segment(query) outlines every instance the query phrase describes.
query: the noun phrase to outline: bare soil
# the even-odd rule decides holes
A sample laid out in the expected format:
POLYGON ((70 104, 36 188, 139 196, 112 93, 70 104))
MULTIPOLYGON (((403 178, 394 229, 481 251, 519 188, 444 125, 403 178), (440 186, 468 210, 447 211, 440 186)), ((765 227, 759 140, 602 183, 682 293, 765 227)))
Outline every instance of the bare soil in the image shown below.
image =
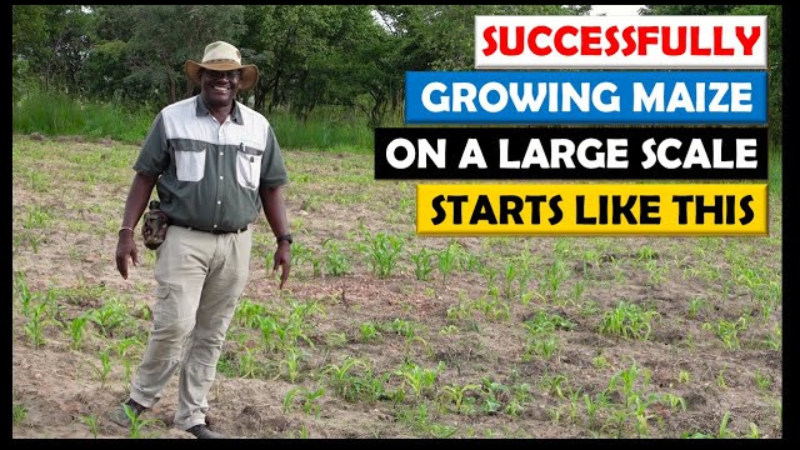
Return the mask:
MULTIPOLYGON (((285 156, 292 180, 284 192, 297 250, 289 284, 281 293, 271 264, 274 242, 264 216, 257 221, 249 284, 241 301, 259 305, 284 324, 295 305, 317 304, 319 312, 304 318, 304 336, 288 347, 268 349, 258 328, 248 325, 242 312, 231 327, 209 398, 211 427, 226 435, 249 438, 318 437, 331 438, 482 437, 572 438, 579 437, 684 437, 696 433, 717 436, 727 414, 729 437, 746 437, 757 427, 759 437, 781 437, 782 363, 779 328, 782 324, 780 198, 772 194, 769 238, 432 238, 415 236, 415 183, 374 182, 370 155, 312 153, 287 150, 285 156), (622 302, 655 312, 646 337, 626 337, 602 331, 605 316, 622 302), (379 231, 398 237, 405 245, 389 278, 377 278, 360 246, 379 231), (434 256, 429 280, 417 280, 411 257, 423 247, 436 253, 457 242, 463 257, 444 281, 434 256), (540 312, 570 320, 574 326, 532 336, 527 325, 540 312), (516 279, 508 297, 503 290, 507 267, 519 267, 520 255, 528 255, 532 278, 524 287, 516 279), (441 367, 431 385, 416 394, 407 364, 431 370, 441 367), (335 276, 327 262, 327 239, 337 242, 350 269, 335 276), (329 369, 342 366, 348 356, 367 363, 348 372, 348 385, 337 385, 329 369), (560 260, 565 277, 552 297, 547 273, 560 260), (609 402, 592 421, 584 396, 591 400, 605 392, 609 402), (717 331, 726 324, 739 324, 735 347, 727 346, 717 331), (633 367, 638 371, 628 392, 613 377, 633 367), (547 356, 529 349, 553 336, 555 349, 547 356), (361 383, 385 375, 374 399, 361 383), (286 362, 293 351, 300 355, 297 373, 291 373, 286 362), (325 391, 304 410, 306 394, 321 388, 325 391), (452 392, 468 385, 458 412, 452 392), (682 398, 685 408, 670 406, 665 393, 682 398), (489 288, 487 267, 495 270, 496 295, 489 288), (342 386, 362 389, 353 399, 346 398, 342 386), (242 356, 252 354, 255 369, 248 371, 242 356), (288 409, 283 401, 296 388, 288 409), (370 323, 377 335, 367 337, 370 323)), ((127 397, 126 362, 134 374, 151 324, 154 255, 139 243, 140 263, 124 281, 115 268, 116 236, 138 148, 109 142, 38 139, 15 135, 13 168, 14 280, 24 277, 32 307, 45 303, 41 346, 34 345, 31 312, 23 309, 21 282, 15 281, 13 324, 13 370, 14 438, 121 438, 132 433, 108 420, 108 413, 127 397), (69 326, 74 319, 117 303, 127 311, 120 323, 105 328, 90 320, 81 347, 72 349, 69 326), (103 380, 100 353, 109 348, 110 371, 103 380), (139 344, 119 350, 126 339, 139 344)), ((171 424, 177 403, 177 380, 174 376, 140 432, 143 437, 190 438, 171 424)))

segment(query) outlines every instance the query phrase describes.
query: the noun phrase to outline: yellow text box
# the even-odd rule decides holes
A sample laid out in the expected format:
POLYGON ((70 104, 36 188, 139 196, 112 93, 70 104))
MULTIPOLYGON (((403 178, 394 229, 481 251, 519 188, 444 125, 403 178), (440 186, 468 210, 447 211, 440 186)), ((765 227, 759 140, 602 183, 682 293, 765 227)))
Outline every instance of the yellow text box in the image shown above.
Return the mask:
POLYGON ((419 184, 417 188, 417 234, 422 235, 709 235, 768 235, 768 190, 766 184, 567 184, 563 185, 495 184, 450 185, 446 184, 419 184))

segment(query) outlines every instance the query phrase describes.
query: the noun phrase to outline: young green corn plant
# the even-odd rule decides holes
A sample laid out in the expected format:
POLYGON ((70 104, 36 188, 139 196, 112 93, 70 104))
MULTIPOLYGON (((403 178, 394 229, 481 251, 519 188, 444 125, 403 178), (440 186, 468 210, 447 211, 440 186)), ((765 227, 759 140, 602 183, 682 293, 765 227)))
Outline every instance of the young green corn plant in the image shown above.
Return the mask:
POLYGON ((437 379, 439 374, 446 367, 441 361, 436 369, 426 369, 410 362, 405 364, 393 373, 402 378, 402 387, 406 385, 410 386, 416 398, 420 398, 422 394, 432 389, 437 379))
POLYGON ((549 288, 549 300, 555 303, 558 298, 558 292, 560 285, 569 277, 564 260, 556 259, 551 266, 548 267, 545 273, 546 286, 549 288))
POLYGON ((755 383, 761 392, 765 394, 770 390, 772 385, 772 381, 770 377, 761 373, 760 370, 757 370, 754 379, 755 383))
POLYGON ((35 349, 46 343, 43 333, 44 329, 51 321, 47 319, 45 311, 47 306, 45 303, 41 303, 36 306, 29 308, 30 315, 25 325, 25 334, 29 337, 35 349))
POLYGON ((575 328, 576 324, 570 320, 563 317, 557 314, 549 314, 544 311, 540 311, 534 316, 525 322, 524 324, 531 336, 537 336, 554 332, 558 329, 565 330, 571 330, 575 328))
POLYGON ((602 391, 594 395, 594 400, 587 394, 583 395, 584 402, 586 407, 586 411, 589 418, 589 429, 594 430, 597 425, 597 418, 598 412, 609 406, 609 402, 606 396, 606 391, 602 391))
POLYGON ((498 269, 488 266, 484 266, 483 271, 484 276, 486 277, 487 290, 492 291, 494 287, 496 290, 495 280, 498 273, 498 269))
POLYGON ((12 422, 14 426, 18 426, 22 424, 26 420, 27 416, 27 410, 24 405, 20 404, 13 404, 12 418, 13 422, 12 422))
POLYGON ((282 348, 282 337, 285 337, 286 331, 285 329, 279 321, 278 318, 271 315, 257 317, 256 320, 261 333, 262 341, 264 344, 266 350, 270 352, 276 351, 282 348))
POLYGON ((28 214, 27 219, 23 225, 24 228, 28 229, 41 228, 45 228, 51 218, 46 209, 42 207, 38 206, 28 207, 28 214))
POLYGON ((599 356, 594 357, 592 361, 593 366, 598 369, 604 369, 610 366, 606 357, 602 355, 597 355, 599 356))
POLYGON ((33 297, 32 293, 31 293, 27 284, 24 272, 20 272, 17 276, 16 283, 16 287, 20 294, 20 301, 22 306, 22 310, 23 316, 29 316, 30 312, 30 304, 33 297))
POLYGON ((111 371, 110 349, 108 348, 99 354, 100 363, 99 367, 93 364, 91 366, 101 384, 101 388, 104 388, 106 380, 111 371))
POLYGON ((706 308, 707 304, 706 300, 700 297, 696 297, 690 301, 688 313, 688 317, 693 319, 697 317, 699 311, 706 308))
POLYGON ((447 307, 446 318, 448 322, 456 322, 465 320, 470 319, 473 315, 473 303, 468 301, 459 300, 457 304, 447 307))
POLYGON ((482 309, 487 320, 493 322, 501 322, 510 320, 510 305, 496 298, 489 301, 484 301, 476 302, 476 307, 482 309))
POLYGON ((133 348, 142 348, 142 343, 135 337, 131 337, 122 339, 113 346, 116 350, 119 357, 123 358, 128 355, 128 351, 133 348))
POLYGON ((459 266, 463 272, 473 273, 476 272, 481 266, 481 261, 476 255, 472 254, 465 250, 460 252, 458 260, 460 261, 459 266))
POLYGON ((735 322, 728 321, 724 319, 720 319, 715 326, 707 322, 703 324, 703 329, 709 331, 713 331, 722 341, 725 346, 728 350, 734 350, 740 348, 740 344, 738 335, 740 331, 743 331, 747 329, 747 323, 746 318, 742 317, 735 322))
POLYGON ((743 436, 743 437, 751 439, 760 439, 761 436, 760 431, 758 427, 755 423, 751 422, 750 422, 749 426, 750 432, 747 434, 743 436))
POLYGON ((721 369, 718 373, 716 380, 717 383, 720 388, 727 389, 727 386, 726 381, 724 375, 725 369, 721 369))
POLYGON ((568 383, 568 379, 563 375, 560 374, 551 376, 546 375, 541 378, 539 386, 545 392, 549 394, 555 394, 558 398, 565 399, 564 391, 571 392, 568 383), (561 388, 563 384, 564 388, 561 388))
POLYGON ((512 298, 513 294, 513 284, 516 277, 517 272, 516 267, 516 263, 512 261, 506 264, 505 270, 505 274, 503 288, 504 296, 508 299, 512 298))
POLYGON ((80 417, 82 421, 88 426, 91 433, 94 439, 97 439, 99 429, 97 417, 93 412, 92 414, 80 417))
POLYGON ((83 341, 84 337, 85 326, 88 320, 88 319, 85 315, 81 315, 72 320, 69 325, 69 329, 71 340, 70 347, 75 350, 80 350, 81 345, 83 341))
POLYGON ((315 417, 319 417, 320 408, 319 404, 314 403, 325 394, 325 389, 321 387, 313 391, 310 390, 304 387, 296 387, 289 390, 285 396, 283 410, 285 414, 293 410, 293 402, 296 395, 299 394, 303 404, 303 410, 305 414, 310 415, 313 413, 315 417))
POLYGON ((415 276, 417 280, 426 281, 430 279, 430 274, 433 269, 432 263, 433 253, 423 247, 419 252, 410 256, 415 265, 415 276))
POLYGON ((772 331, 765 339, 765 344, 767 348, 774 351, 778 351, 781 349, 782 341, 782 328, 780 324, 776 323, 772 331))
POLYGON ((303 352, 296 348, 287 349, 285 357, 279 363, 279 377, 282 373, 282 369, 285 367, 287 371, 287 375, 288 379, 291 383, 295 383, 299 376, 302 362, 304 358, 303 352))
POLYGON ((323 371, 329 378, 329 383, 333 388, 335 393, 346 399, 353 397, 351 380, 352 378, 351 371, 358 367, 367 368, 367 364, 359 359, 348 356, 340 365, 330 364, 323 371))
POLYGON ((533 259, 530 255, 530 253, 524 252, 520 257, 517 267, 518 276, 517 276, 520 293, 520 297, 522 304, 526 306, 533 296, 533 292, 529 292, 530 282, 533 277, 534 273, 533 259))
POLYGON ((261 370, 261 366, 256 359, 256 356, 250 348, 244 346, 238 354, 238 375, 242 378, 257 378, 261 370))
POLYGON ((504 410, 505 413, 513 417, 518 417, 525 409, 524 403, 515 397, 511 398, 508 404, 504 410))
POLYGON ((453 325, 445 325, 439 332, 439 334, 446 336, 460 333, 460 329, 457 326, 453 325))
POLYGON ((131 360, 127 358, 123 358, 123 364, 125 372, 125 386, 129 386, 130 384, 134 366, 131 360))
POLYGON ((582 391, 580 389, 570 393, 569 397, 570 401, 568 418, 571 423, 576 423, 577 417, 580 401, 582 391))
POLYGON ((571 240, 567 238, 558 238, 554 245, 553 251, 555 255, 556 255, 561 259, 568 258, 571 254, 571 240))
POLYGON ((130 420, 129 431, 129 438, 139 438, 143 437, 141 433, 143 428, 152 424, 163 424, 160 420, 152 418, 144 418, 141 416, 136 414, 133 408, 126 404, 123 407, 127 416, 130 420))
POLYGON ((580 299, 586 288, 586 280, 580 280, 576 281, 573 287, 573 294, 572 299, 575 304, 579 303, 580 299))
POLYGON ((398 422, 403 423, 415 430, 425 432, 430 429, 430 415, 428 411, 428 406, 424 403, 420 403, 415 409, 407 408, 401 409, 398 414, 398 422))
POLYGON ((373 235, 367 231, 366 236, 369 244, 361 249, 367 254, 369 263, 372 267, 373 274, 379 278, 388 278, 396 266, 398 258, 404 246, 402 238, 382 232, 373 235))
POLYGON ((350 272, 351 266, 346 255, 342 251, 338 243, 332 239, 328 239, 322 244, 326 251, 325 256, 325 260, 328 272, 334 276, 339 276, 344 275, 350 272))
POLYGON ((444 249, 438 253, 438 267, 442 275, 442 280, 443 284, 446 284, 447 277, 452 271, 454 267, 456 259, 456 251, 452 242, 444 249))
POLYGON ((652 286, 657 286, 661 284, 665 278, 665 272, 669 269, 665 266, 659 266, 656 260, 648 260, 645 264, 646 269, 649 273, 648 284, 652 286))
POLYGON ((346 332, 331 332, 325 336, 325 341, 327 346, 332 348, 341 347, 347 344, 348 338, 346 332))
POLYGON ((648 412, 648 408, 651 403, 657 399, 657 394, 651 394, 644 398, 637 396, 634 398, 634 402, 637 434, 640 437, 649 435, 649 420, 658 417, 648 412))
POLYGON ((460 386, 455 384, 442 387, 442 396, 446 398, 447 401, 455 405, 456 413, 459 414, 466 413, 463 408, 466 393, 472 391, 478 391, 481 387, 480 385, 470 384, 460 386))
POLYGON ((414 323, 403 319, 397 318, 388 325, 389 330, 393 332, 398 335, 408 338, 413 338, 416 334, 416 326, 414 323))
POLYGON ((251 301, 250 299, 244 298, 235 310, 234 321, 241 326, 248 328, 259 328, 259 317, 264 316, 269 314, 265 306, 251 301))
POLYGON ((637 305, 620 302, 614 310, 605 313, 600 328, 600 333, 616 335, 621 336, 626 339, 630 338, 647 340, 651 332, 652 328, 650 323, 653 318, 661 317, 659 313, 655 311, 645 311, 637 305))
POLYGON ((676 410, 679 406, 682 411, 686 411, 686 404, 684 399, 674 394, 670 393, 665 393, 661 395, 659 401, 664 405, 669 406, 672 410, 676 410))
POLYGON ((385 386, 388 380, 392 376, 392 372, 386 372, 378 376, 374 375, 371 368, 367 368, 363 376, 354 376, 351 380, 354 388, 354 392, 360 397, 371 403, 375 403, 379 400, 384 400, 390 397, 386 391, 385 386))
POLYGON ((290 413, 294 410, 293 409, 294 399, 296 395, 303 392, 307 388, 301 387, 295 387, 288 390, 284 397, 283 406, 283 414, 290 413))
POLYGON ((311 415, 313 410, 314 417, 319 417, 320 405, 315 402, 325 394, 325 389, 321 387, 314 391, 308 390, 304 395, 303 410, 306 415, 311 415))
POLYGON ((360 328, 362 340, 362 342, 366 343, 373 340, 377 339, 381 334, 377 329, 374 323, 368 322, 365 323, 361 324, 360 328))
POLYGON ((102 335, 106 337, 111 337, 114 330, 129 324, 133 323, 133 319, 128 312, 126 307, 117 299, 113 299, 106 303, 100 308, 92 311, 88 313, 89 319, 100 327, 102 335))
POLYGON ((624 400, 625 398, 625 406, 630 406, 632 400, 637 396, 634 390, 634 384, 639 377, 640 373, 635 361, 633 361, 630 367, 619 372, 612 377, 609 383, 608 390, 611 391, 618 390, 617 386, 620 380, 622 381, 621 393, 624 400))
POLYGON ((720 424, 719 430, 716 438, 724 439, 729 438, 736 438, 735 433, 734 433, 728 429, 731 417, 731 413, 729 411, 724 414, 720 424))
POLYGON ((558 341, 557 337, 553 335, 550 335, 545 337, 543 336, 536 338, 530 338, 528 344, 527 342, 523 356, 523 361, 528 362, 531 360, 533 355, 535 355, 546 361, 550 360, 553 355, 558 349, 558 341))

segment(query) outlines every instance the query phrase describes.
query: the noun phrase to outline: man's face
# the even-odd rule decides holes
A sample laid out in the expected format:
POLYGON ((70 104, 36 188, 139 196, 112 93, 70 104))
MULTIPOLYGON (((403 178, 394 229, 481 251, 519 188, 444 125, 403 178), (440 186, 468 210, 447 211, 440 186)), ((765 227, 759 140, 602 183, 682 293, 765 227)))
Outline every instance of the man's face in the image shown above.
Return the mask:
POLYGON ((224 72, 220 72, 211 70, 203 70, 201 78, 203 96, 210 107, 217 107, 230 106, 238 91, 241 77, 241 71, 237 70, 224 72))

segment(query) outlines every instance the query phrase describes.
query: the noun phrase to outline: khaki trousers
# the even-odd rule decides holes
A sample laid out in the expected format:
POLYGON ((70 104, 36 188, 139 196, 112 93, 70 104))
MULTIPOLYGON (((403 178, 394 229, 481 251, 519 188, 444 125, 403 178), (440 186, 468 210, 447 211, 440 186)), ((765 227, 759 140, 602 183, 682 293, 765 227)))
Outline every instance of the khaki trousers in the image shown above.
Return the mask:
POLYGON ((151 336, 131 389, 130 398, 150 409, 159 401, 163 389, 171 377, 180 366, 179 391, 179 403, 175 416, 175 426, 185 430, 204 422, 208 406, 206 396, 215 380, 217 364, 230 322, 249 275, 249 265, 252 242, 252 229, 237 233, 216 235, 206 232, 171 226, 163 243, 157 250, 155 277, 158 283, 151 336))

